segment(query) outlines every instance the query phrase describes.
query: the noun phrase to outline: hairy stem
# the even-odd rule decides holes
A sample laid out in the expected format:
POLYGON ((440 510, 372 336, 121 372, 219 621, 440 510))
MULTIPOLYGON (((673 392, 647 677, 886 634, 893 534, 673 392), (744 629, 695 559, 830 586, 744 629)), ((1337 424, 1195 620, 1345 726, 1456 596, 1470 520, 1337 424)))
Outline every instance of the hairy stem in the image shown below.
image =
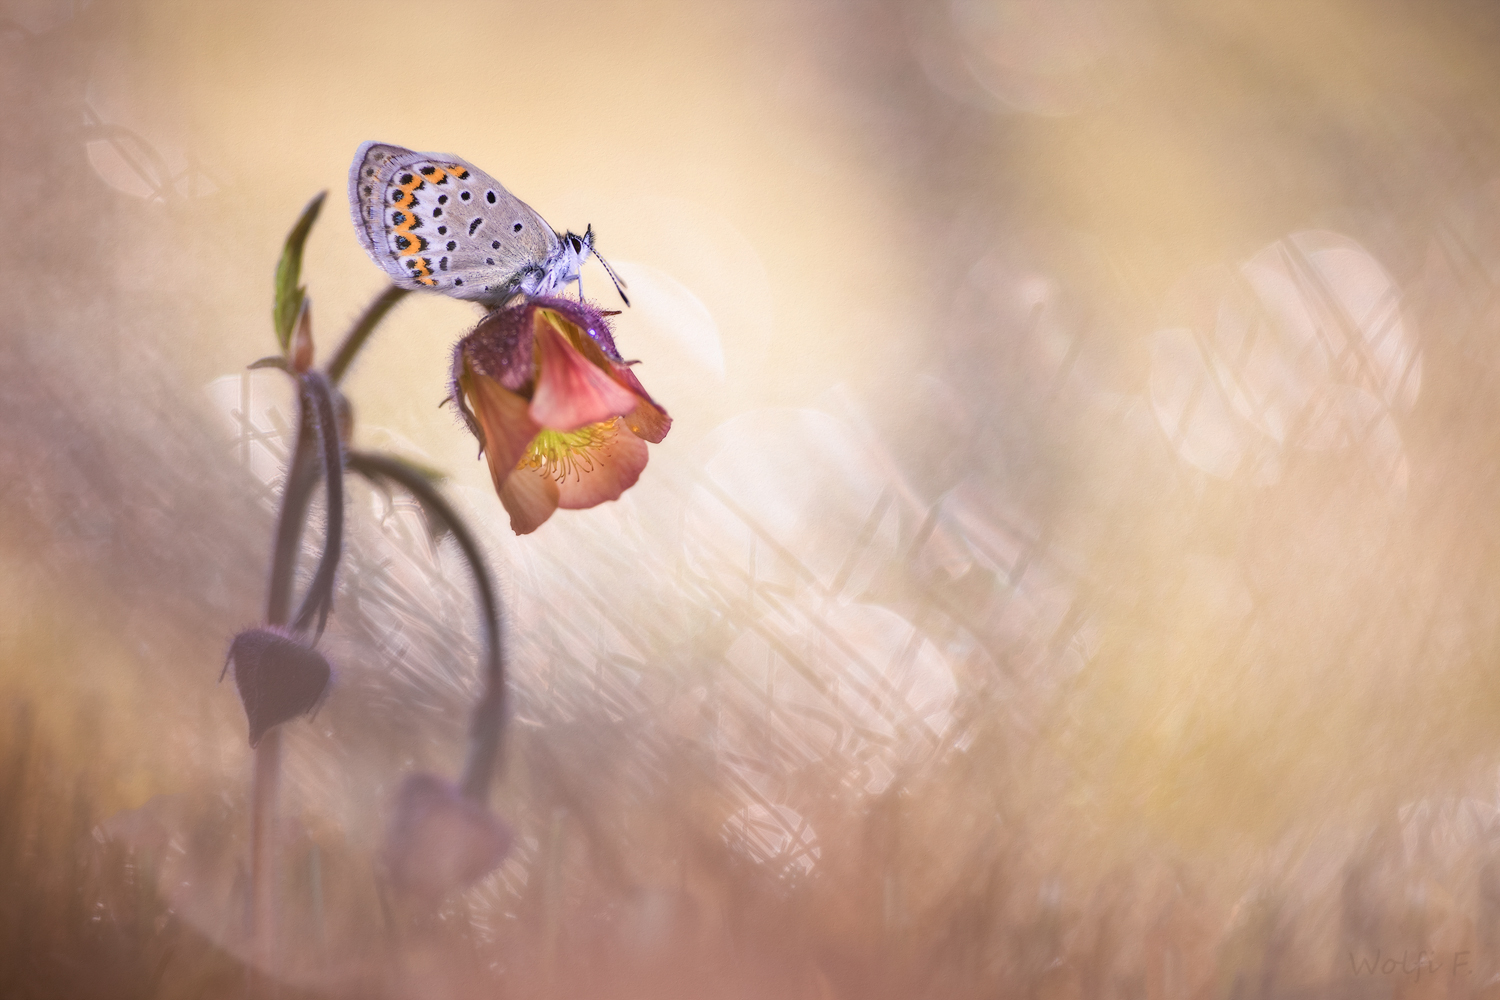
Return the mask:
POLYGON ((325 368, 329 381, 336 386, 340 383, 355 357, 375 328, 392 308, 408 294, 408 290, 392 284, 382 292, 366 309, 353 326, 325 368))
POLYGON ((293 628, 301 631, 309 627, 315 616, 317 620, 317 635, 321 635, 332 603, 334 577, 341 557, 344 514, 343 479, 343 458, 332 386, 322 373, 314 371, 302 375, 299 382, 307 403, 303 413, 310 413, 314 418, 323 461, 327 515, 327 526, 324 549, 320 562, 293 623, 293 628))
POLYGON ((285 478, 273 552, 266 611, 266 622, 273 627, 289 622, 296 562, 317 471, 316 436, 312 426, 312 414, 305 394, 298 392, 298 433, 285 478))
MULTIPOLYGON (((258 979, 274 967, 275 915, 274 882, 274 839, 283 733, 278 725, 263 735, 254 752, 251 812, 250 928, 253 951, 252 997, 264 992, 258 979)), ((270 626, 284 626, 289 619, 296 562, 317 469, 312 407, 305 393, 298 392, 298 436, 287 466, 273 551, 265 619, 270 626)))
MULTIPOLYGON (((257 975, 270 974, 275 967, 276 914, 275 885, 275 839, 279 778, 282 753, 282 729, 277 725, 264 734, 255 749, 252 785, 251 850, 251 884, 250 917, 253 948, 253 969, 257 975)), ((259 995, 260 990, 252 990, 252 996, 259 995)))
POLYGON ((471 716, 468 747, 460 784, 465 796, 485 805, 498 758, 504 726, 506 697, 502 635, 498 604, 489 570, 477 543, 467 526, 428 479, 419 472, 391 457, 374 453, 349 451, 347 467, 373 481, 386 480, 398 484, 416 497, 428 514, 453 535, 473 575, 481 609, 485 640, 484 691, 471 716))

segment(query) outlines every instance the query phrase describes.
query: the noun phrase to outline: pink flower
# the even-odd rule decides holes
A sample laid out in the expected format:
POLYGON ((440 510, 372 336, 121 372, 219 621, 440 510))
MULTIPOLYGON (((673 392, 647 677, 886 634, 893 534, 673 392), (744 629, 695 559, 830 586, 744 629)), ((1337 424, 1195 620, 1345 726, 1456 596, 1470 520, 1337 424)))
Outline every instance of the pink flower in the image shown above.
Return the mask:
POLYGON ((513 530, 522 535, 537 529, 558 508, 583 509, 617 498, 637 480, 647 463, 646 442, 660 443, 672 425, 669 415, 652 400, 616 349, 603 314, 588 304, 557 298, 538 298, 488 314, 455 348, 451 394, 470 429, 481 442, 499 498, 510 515, 513 530))

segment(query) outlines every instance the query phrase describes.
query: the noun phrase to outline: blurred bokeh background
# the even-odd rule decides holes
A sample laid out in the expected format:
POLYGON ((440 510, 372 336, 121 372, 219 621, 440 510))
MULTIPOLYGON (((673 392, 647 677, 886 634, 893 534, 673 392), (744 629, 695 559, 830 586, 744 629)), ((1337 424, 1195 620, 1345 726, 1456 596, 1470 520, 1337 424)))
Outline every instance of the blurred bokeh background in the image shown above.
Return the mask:
MULTIPOLYGON (((286 996, 1173 997, 1489 996, 1500 990, 1500 11, 1480 0, 916 0, 391 3, 0 0, 0 187, 10 256, 0 315, 0 991, 9 996, 218 996, 244 991, 250 753, 232 684, 215 684, 229 638, 261 615, 275 502, 294 411, 284 375, 244 367, 271 352, 271 275, 284 234, 313 193, 331 191, 303 265, 324 353, 382 285, 343 208, 349 158, 367 138, 456 154, 489 171, 560 230, 591 225, 632 292, 616 340, 676 423, 629 494, 516 539, 444 391, 451 345, 478 320, 472 305, 417 295, 399 304, 347 380, 358 442, 435 467, 487 546, 505 594, 515 710, 493 799, 517 837, 503 869, 426 915, 391 908, 374 855, 404 774, 457 771, 479 647, 466 572, 405 499, 353 486, 351 540, 327 640, 335 684, 317 717, 287 725, 278 978, 286 996)), ((608 278, 590 263, 583 291, 609 307, 608 278)))

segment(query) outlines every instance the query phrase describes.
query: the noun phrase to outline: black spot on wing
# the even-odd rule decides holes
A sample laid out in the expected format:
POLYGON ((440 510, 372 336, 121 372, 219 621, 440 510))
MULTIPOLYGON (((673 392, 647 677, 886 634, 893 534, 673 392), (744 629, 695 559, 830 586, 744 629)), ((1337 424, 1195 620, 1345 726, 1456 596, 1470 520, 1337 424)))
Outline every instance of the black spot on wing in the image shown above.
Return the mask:
POLYGON ((471 221, 468 230, 469 235, 472 236, 477 228, 482 224, 483 220, 482 218, 476 218, 471 221))

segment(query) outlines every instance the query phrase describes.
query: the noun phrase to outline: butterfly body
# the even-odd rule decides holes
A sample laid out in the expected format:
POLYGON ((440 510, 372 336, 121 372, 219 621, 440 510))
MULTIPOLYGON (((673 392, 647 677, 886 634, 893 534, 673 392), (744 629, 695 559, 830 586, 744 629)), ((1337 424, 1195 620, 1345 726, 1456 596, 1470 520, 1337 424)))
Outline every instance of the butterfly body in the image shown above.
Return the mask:
POLYGON ((454 155, 418 152, 385 143, 365 142, 355 154, 349 177, 350 206, 356 231, 366 251, 399 286, 417 290, 428 289, 495 308, 518 296, 554 295, 579 277, 581 265, 592 251, 593 235, 558 234, 533 210, 486 173, 454 155))

